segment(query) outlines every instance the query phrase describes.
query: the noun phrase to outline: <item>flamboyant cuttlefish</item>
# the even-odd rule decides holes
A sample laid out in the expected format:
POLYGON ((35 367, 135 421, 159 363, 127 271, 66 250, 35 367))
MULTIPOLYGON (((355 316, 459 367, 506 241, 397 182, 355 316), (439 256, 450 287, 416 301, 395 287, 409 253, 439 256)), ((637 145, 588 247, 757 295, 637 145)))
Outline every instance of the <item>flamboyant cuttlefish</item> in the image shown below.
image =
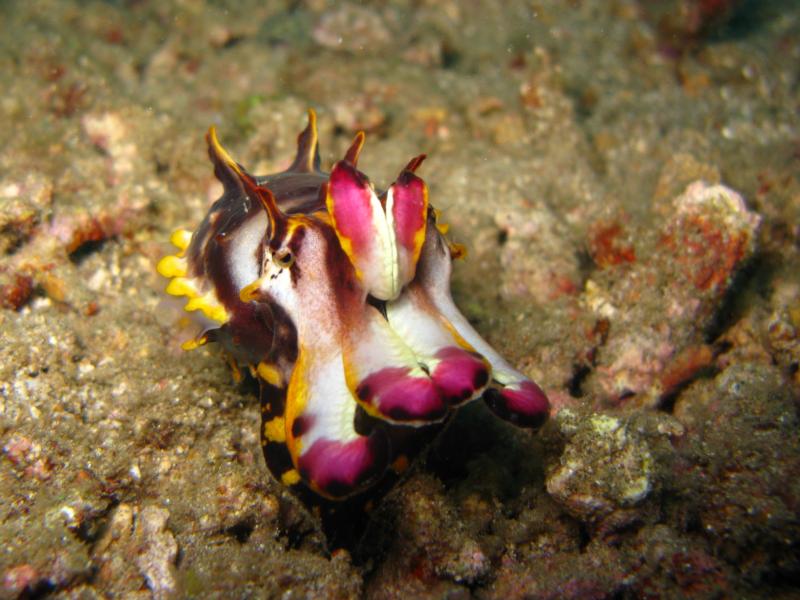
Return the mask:
POLYGON ((263 452, 269 469, 278 480, 294 489, 307 503, 343 500, 395 477, 460 405, 481 397, 498 416, 520 426, 536 428, 546 420, 550 404, 540 388, 512 367, 482 339, 455 306, 449 290, 452 260, 461 248, 448 242, 429 202, 426 184, 415 173, 425 155, 412 158, 389 189, 379 194, 356 165, 366 136, 360 132, 329 174, 320 170, 315 113, 309 110, 309 123, 299 136, 296 158, 287 171, 265 176, 252 176, 221 147, 212 127, 206 137, 215 173, 225 189, 195 232, 178 231, 170 238, 180 252, 159 261, 158 272, 171 279, 166 292, 188 298, 184 310, 201 312, 205 331, 183 347, 190 349, 211 341, 218 342, 237 364, 247 366, 260 383, 263 452))

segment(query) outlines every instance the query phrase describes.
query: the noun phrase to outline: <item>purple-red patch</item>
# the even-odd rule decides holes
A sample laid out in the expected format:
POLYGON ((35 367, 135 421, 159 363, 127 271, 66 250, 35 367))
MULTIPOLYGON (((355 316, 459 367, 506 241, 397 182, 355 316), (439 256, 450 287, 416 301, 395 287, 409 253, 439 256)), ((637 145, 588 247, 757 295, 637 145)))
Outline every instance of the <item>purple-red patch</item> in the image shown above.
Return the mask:
POLYGON ((539 427, 548 419, 550 406, 546 395, 534 382, 526 380, 501 388, 489 388, 484 395, 484 399, 492 411, 500 417, 519 426, 528 427, 539 427))
POLYGON ((357 386, 356 393, 362 401, 375 407, 380 413, 398 421, 435 421, 445 416, 448 408, 430 378, 410 376, 408 367, 387 367, 369 375, 357 386))
POLYGON ((298 469, 304 480, 309 482, 321 492, 332 497, 343 497, 350 494, 384 472, 388 462, 388 443, 384 434, 376 430, 370 437, 363 436, 346 443, 324 439, 317 440, 298 460, 298 469))
POLYGON ((457 347, 445 347, 436 352, 435 357, 440 361, 432 371, 431 376, 439 392, 451 406, 460 404, 472 398, 474 394, 488 383, 489 377, 489 372, 484 361, 477 355, 457 347))
POLYGON ((398 242, 410 252, 414 252, 416 235, 425 228, 426 220, 425 184, 423 180, 408 171, 404 171, 393 186, 392 191, 394 201, 392 211, 395 224, 395 230, 398 242))
POLYGON ((339 234, 350 241, 354 253, 359 255, 371 248, 373 239, 375 235, 371 202, 371 191, 364 176, 350 164, 344 161, 339 161, 334 167, 331 173, 328 191, 330 199, 329 206, 339 234))

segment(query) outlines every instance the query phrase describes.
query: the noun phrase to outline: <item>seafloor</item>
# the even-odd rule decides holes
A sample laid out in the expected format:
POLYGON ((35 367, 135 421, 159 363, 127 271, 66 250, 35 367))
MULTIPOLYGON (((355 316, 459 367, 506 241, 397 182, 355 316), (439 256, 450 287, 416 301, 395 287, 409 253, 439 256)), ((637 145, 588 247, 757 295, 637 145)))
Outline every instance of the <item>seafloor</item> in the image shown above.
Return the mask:
POLYGON ((356 3, 308 1, 32 1, 0 2, 0 597, 117 598, 791 598, 800 588, 800 436, 798 432, 800 325, 800 9, 791 0, 415 0, 356 3), (361 128, 368 138, 359 166, 381 185, 391 181, 411 155, 430 155, 421 172, 455 239, 470 252, 456 267, 453 286, 457 302, 482 334, 549 393, 554 417, 538 435, 500 423, 478 402, 467 408, 399 486, 376 509, 361 544, 329 554, 315 522, 267 472, 259 448, 257 399, 247 381, 238 385, 214 350, 180 351, 187 328, 154 268, 174 227, 196 225, 220 190, 206 156, 203 133, 213 123, 233 156, 258 174, 286 168, 309 106, 318 112, 324 166, 329 167, 361 128))

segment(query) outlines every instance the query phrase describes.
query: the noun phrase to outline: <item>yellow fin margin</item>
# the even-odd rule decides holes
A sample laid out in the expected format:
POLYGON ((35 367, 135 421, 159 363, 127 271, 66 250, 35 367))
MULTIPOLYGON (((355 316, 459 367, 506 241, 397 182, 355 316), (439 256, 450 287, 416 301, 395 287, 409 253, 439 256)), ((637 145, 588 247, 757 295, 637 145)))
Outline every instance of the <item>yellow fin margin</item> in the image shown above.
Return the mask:
POLYGON ((283 378, 280 372, 275 365, 263 361, 258 364, 257 371, 258 376, 269 384, 279 388, 284 386, 283 378))
POLYGON ((198 296, 199 292, 194 284, 191 280, 184 277, 173 277, 167 285, 166 292, 167 294, 175 296, 186 296, 190 298, 194 298, 198 296))
POLYGON ((185 351, 190 351, 195 349, 206 344, 208 340, 207 336, 204 335, 197 338, 192 339, 185 342, 180 347, 185 351))
POLYGON ((199 309, 207 318, 222 323, 228 322, 229 316, 226 310, 217 300, 213 292, 210 291, 204 295, 190 298, 184 308, 188 313, 199 309))
POLYGON ((187 263, 185 258, 173 255, 169 255, 162 258, 157 265, 156 269, 159 274, 166 278, 183 277, 187 276, 187 263))
POLYGON ((191 242, 192 236, 192 232, 184 229, 178 229, 171 234, 170 241, 173 245, 181 251, 181 253, 187 249, 191 242))
POLYGON ((300 480, 300 476, 299 472, 295 469, 291 469, 284 472, 281 476, 281 481, 284 485, 289 486, 297 484, 300 480))
MULTIPOLYGON (((192 280, 181 276, 172 276, 166 290, 167 294, 175 296, 186 296, 189 300, 184 307, 184 311, 191 312, 199 310, 208 318, 219 323, 226 323, 229 319, 229 314, 222 304, 218 301, 212 289, 202 296, 192 280)), ((168 257, 161 260, 158 266, 159 273, 168 278, 178 268, 175 263, 176 257, 168 257)))
POLYGON ((285 421, 283 417, 276 417, 263 424, 263 433, 265 438, 271 442, 284 443, 286 438, 285 433, 285 421))

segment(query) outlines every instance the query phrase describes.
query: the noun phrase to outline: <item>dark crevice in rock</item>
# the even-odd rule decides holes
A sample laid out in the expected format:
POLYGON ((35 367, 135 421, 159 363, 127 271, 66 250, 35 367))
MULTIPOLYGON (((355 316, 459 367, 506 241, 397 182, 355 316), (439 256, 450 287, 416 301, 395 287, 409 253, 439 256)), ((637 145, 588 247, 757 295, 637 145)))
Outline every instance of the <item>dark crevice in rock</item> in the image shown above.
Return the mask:
POLYGON ((79 265, 92 254, 101 250, 107 240, 108 239, 94 240, 90 240, 85 242, 80 245, 68 255, 70 261, 75 264, 79 265))
POLYGON ((89 554, 93 557, 97 543, 107 531, 110 524, 110 517, 120 503, 119 499, 115 497, 108 504, 105 509, 91 516, 84 519, 79 527, 73 532, 78 539, 89 546, 89 554))
POLYGON ((497 243, 500 247, 501 246, 505 245, 508 239, 508 231, 505 229, 499 229, 497 235, 497 243))
POLYGON ((581 553, 585 552, 588 546, 591 541, 591 536, 587 525, 582 522, 578 522, 579 550, 581 553))
POLYGON ((657 410, 669 414, 673 414, 675 405, 682 392, 691 384, 699 379, 709 379, 714 377, 720 373, 719 369, 713 365, 708 367, 700 369, 690 377, 676 385, 661 397, 657 405, 657 410))
POLYGON ((45 598, 55 591, 57 586, 48 579, 41 579, 21 592, 19 596, 19 600, 36 600, 41 598, 45 598))
POLYGON ((566 386, 570 395, 574 398, 580 398, 584 396, 582 386, 591 372, 591 368, 585 364, 575 364, 573 367, 573 372, 571 378, 566 382, 566 386))
POLYGON ((721 301, 712 321, 706 330, 705 338, 707 343, 713 343, 728 329, 744 316, 745 311, 751 304, 747 292, 754 289, 760 291, 767 288, 776 271, 778 262, 763 254, 757 254, 738 271, 721 301))
POLYGON ((441 46, 441 63, 442 69, 449 70, 455 69, 458 66, 462 59, 461 52, 451 43, 446 39, 441 46))
POLYGON ((249 539, 255 528, 255 520, 251 517, 247 517, 223 530, 224 533, 233 537, 241 544, 246 543, 249 539))
POLYGON ((592 275, 598 268, 589 251, 585 247, 576 253, 576 257, 579 277, 578 289, 584 289, 586 282, 590 279, 592 275))
POLYGON ((282 502, 281 501, 279 524, 285 540, 284 547, 287 550, 298 550, 314 542, 320 532, 309 520, 303 509, 294 501, 282 502))

